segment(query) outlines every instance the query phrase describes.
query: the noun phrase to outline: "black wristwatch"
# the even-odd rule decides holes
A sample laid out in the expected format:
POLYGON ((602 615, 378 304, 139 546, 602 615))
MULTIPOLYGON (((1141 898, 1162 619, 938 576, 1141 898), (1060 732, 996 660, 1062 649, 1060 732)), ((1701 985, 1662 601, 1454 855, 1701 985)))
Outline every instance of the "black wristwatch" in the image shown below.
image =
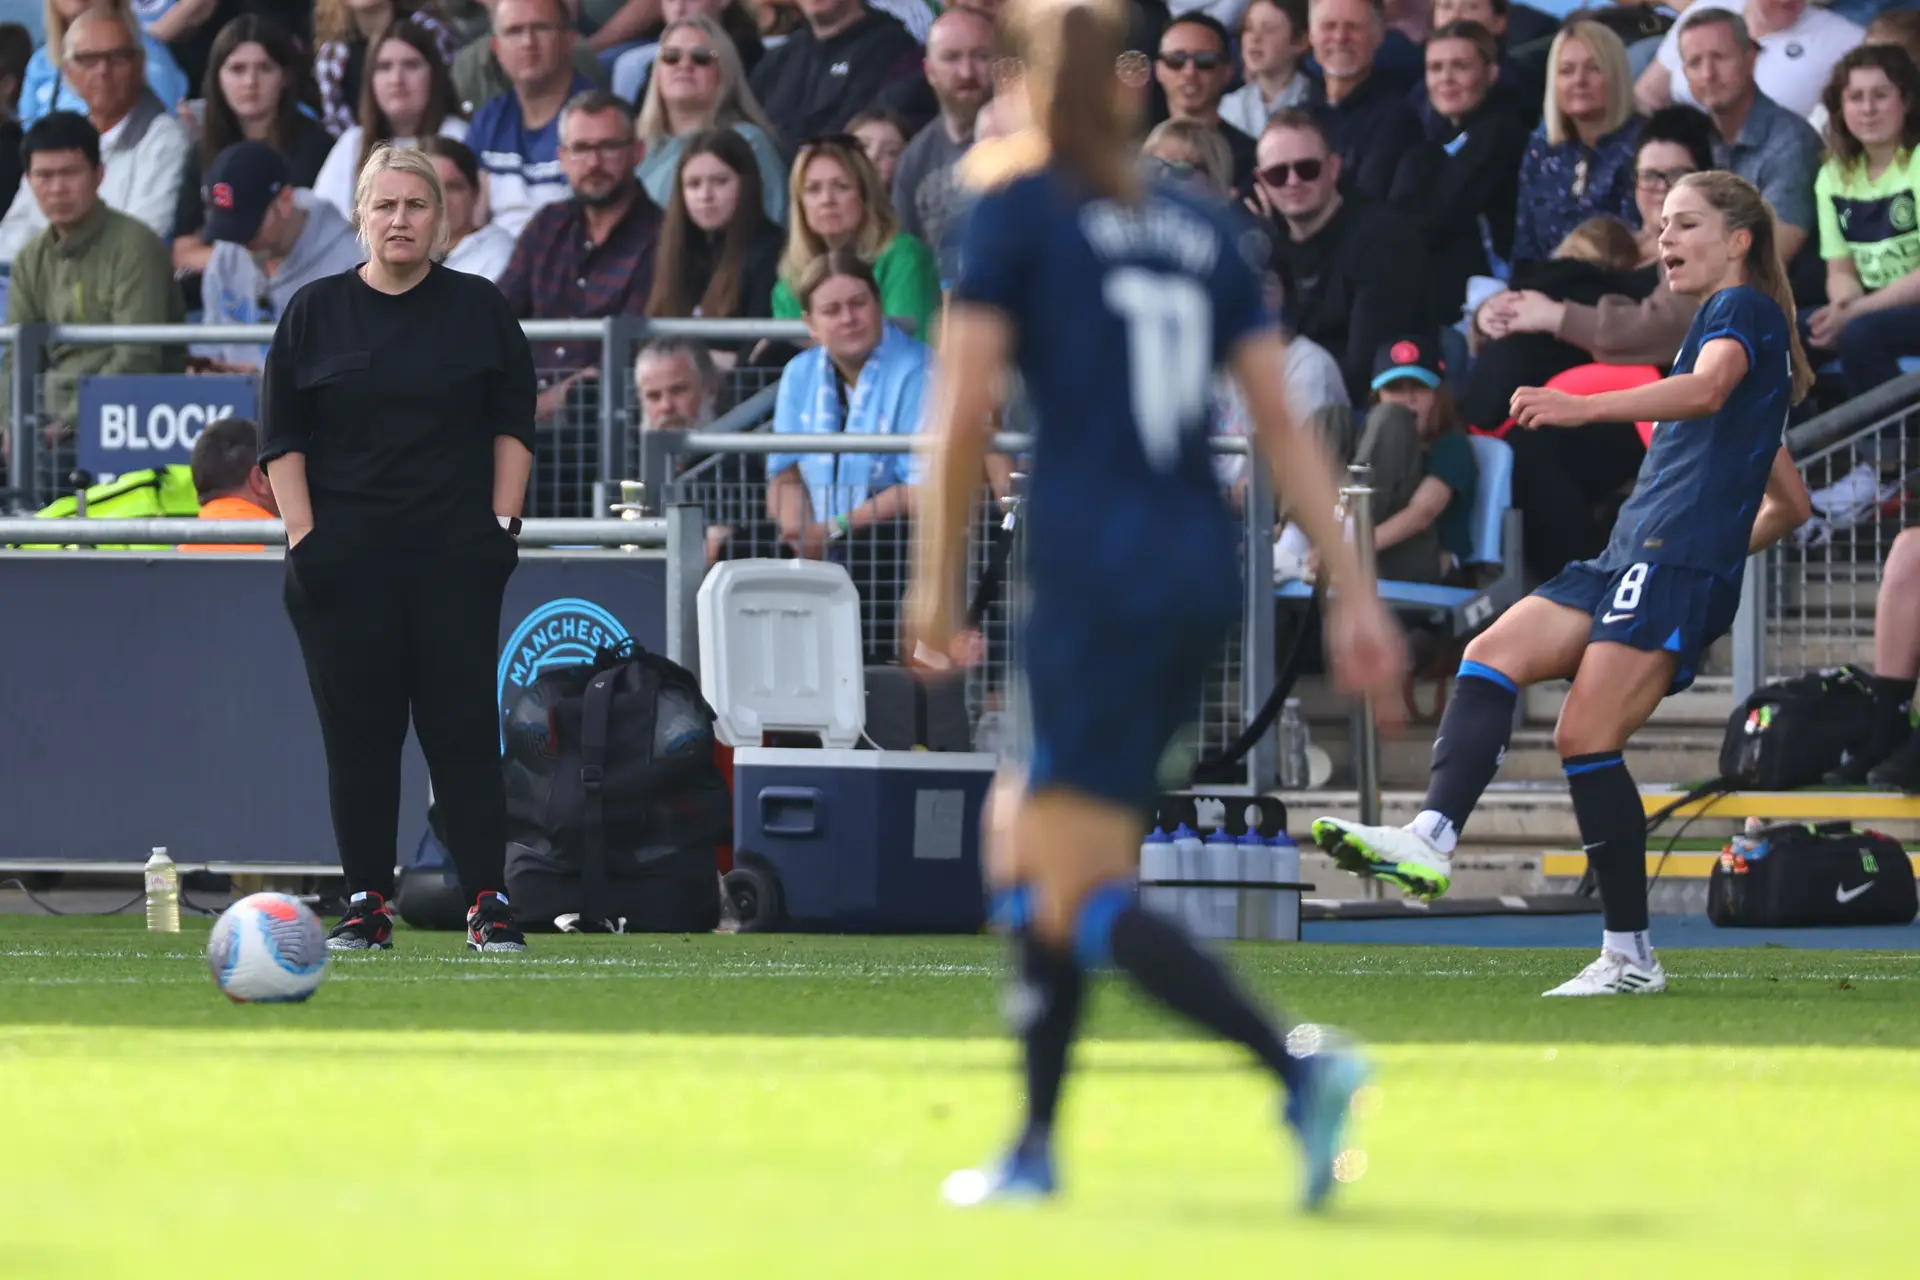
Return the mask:
POLYGON ((496 519, 503 530, 516 539, 520 536, 522 528, 522 519, 517 516, 496 515, 496 519))

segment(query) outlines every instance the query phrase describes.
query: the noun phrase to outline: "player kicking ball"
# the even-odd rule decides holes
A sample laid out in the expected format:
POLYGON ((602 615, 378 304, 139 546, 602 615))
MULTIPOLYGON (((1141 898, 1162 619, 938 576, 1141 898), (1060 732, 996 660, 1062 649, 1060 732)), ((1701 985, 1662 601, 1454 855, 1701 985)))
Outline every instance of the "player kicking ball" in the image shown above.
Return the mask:
POLYGON ((1793 301, 1775 243, 1772 211, 1752 185, 1727 172, 1701 172, 1680 179, 1665 200, 1659 249, 1669 288, 1700 303, 1670 377, 1645 387, 1586 396, 1522 387, 1511 400, 1516 424, 1525 429, 1651 419, 1659 423, 1634 488, 1600 558, 1569 565, 1469 643, 1436 740, 1424 809, 1406 828, 1366 826, 1326 817, 1314 822, 1313 837, 1346 870, 1395 882, 1411 895, 1432 899, 1450 887, 1451 856, 1469 815, 1499 769, 1522 688, 1549 679, 1573 680, 1555 734, 1584 846, 1599 888, 1605 929, 1599 958, 1546 996, 1644 994, 1665 991, 1667 977, 1649 938, 1644 807, 1623 760, 1622 749, 1665 697, 1691 684, 1702 651, 1729 630, 1736 613, 1746 559, 1796 528, 1810 513, 1808 493, 1782 441, 1789 407, 1804 395, 1814 378, 1796 332, 1793 301))
POLYGON ((1123 77, 1128 21, 1122 0, 1013 0, 1001 22, 1022 63, 1033 128, 975 147, 962 172, 982 192, 966 223, 953 305, 944 322, 909 618, 912 639, 935 655, 952 651, 965 538, 1008 364, 1018 366, 1037 420, 1025 510, 1027 607, 1020 656, 1032 745, 1021 785, 996 788, 994 822, 1011 833, 997 857, 1019 971, 1009 1008, 1024 1047, 1027 1117, 1012 1150, 998 1164, 951 1177, 945 1194, 958 1205, 1049 1196, 1057 1190, 1052 1128, 1089 974, 1112 966, 1159 1002, 1250 1052, 1283 1088, 1282 1114, 1303 1152, 1305 1204, 1318 1208, 1332 1188, 1352 1096, 1368 1075, 1360 1054, 1312 1025, 1283 1031, 1179 924, 1142 907, 1134 883, 1141 836, 1161 790, 1160 761, 1197 708, 1207 671, 1235 623, 1241 594, 1237 528, 1212 471, 1206 431, 1214 370, 1226 364, 1241 383, 1264 455, 1339 584, 1327 634, 1336 677, 1348 688, 1394 691, 1405 665, 1401 635, 1335 525, 1333 468, 1312 433, 1294 428, 1283 399, 1284 349, 1229 211, 1179 187, 1145 184, 1134 171, 1131 141, 1146 77, 1123 77))

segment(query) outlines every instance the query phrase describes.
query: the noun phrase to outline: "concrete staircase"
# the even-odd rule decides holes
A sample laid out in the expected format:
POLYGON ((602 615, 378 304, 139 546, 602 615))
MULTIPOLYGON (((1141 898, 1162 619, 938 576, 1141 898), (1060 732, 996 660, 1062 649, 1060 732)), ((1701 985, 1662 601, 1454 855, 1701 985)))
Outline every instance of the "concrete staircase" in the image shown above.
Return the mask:
MULTIPOLYGON (((1573 881, 1544 871, 1545 854, 1580 849, 1579 834, 1553 742, 1553 729, 1569 687, 1559 683, 1529 689, 1501 774, 1472 819, 1466 843, 1456 855, 1454 896, 1479 897, 1565 891, 1573 881)), ((1872 661, 1872 621, 1879 565, 1816 562, 1787 566, 1770 584, 1777 614, 1768 626, 1767 661, 1775 672, 1872 661)), ((1707 653, 1702 675, 1689 691, 1666 700, 1627 749, 1628 766, 1643 790, 1679 790, 1717 775, 1720 744, 1732 705, 1731 642, 1724 640, 1707 653)), ((1306 679, 1298 689, 1314 743, 1327 751, 1335 764, 1332 784, 1323 791, 1282 792, 1296 835, 1303 835, 1313 818, 1323 814, 1357 820, 1357 797, 1352 789, 1351 734, 1347 705, 1320 679, 1306 679)), ((1398 735, 1381 739, 1382 820, 1396 825, 1410 820, 1421 806, 1438 715, 1413 718, 1398 735)), ((1318 851, 1304 851, 1302 873, 1320 898, 1381 897, 1380 888, 1340 872, 1318 851)), ((1655 888, 1656 910, 1702 910, 1705 880, 1689 877, 1662 882, 1655 888)), ((1738 830, 1740 819, 1702 818, 1687 827, 1688 838, 1722 840, 1738 830)), ((1920 842, 1920 821, 1891 820, 1873 825, 1911 844, 1920 842)), ((1433 711, 1438 691, 1431 681, 1422 681, 1414 694, 1422 711, 1433 711)), ((1670 821, 1652 843, 1655 854, 1680 825, 1670 821)))

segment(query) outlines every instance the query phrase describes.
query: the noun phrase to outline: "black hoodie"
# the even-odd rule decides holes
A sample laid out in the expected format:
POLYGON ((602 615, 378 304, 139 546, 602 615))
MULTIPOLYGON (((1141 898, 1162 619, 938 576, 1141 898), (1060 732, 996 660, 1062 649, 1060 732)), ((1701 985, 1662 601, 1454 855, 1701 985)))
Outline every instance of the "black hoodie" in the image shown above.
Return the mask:
POLYGON ((750 87, 780 131, 782 144, 790 155, 811 139, 843 131, 850 119, 873 103, 884 88, 920 69, 924 52, 905 27, 889 14, 869 10, 850 27, 822 41, 815 37, 810 27, 802 25, 782 45, 768 52, 749 78, 750 87))

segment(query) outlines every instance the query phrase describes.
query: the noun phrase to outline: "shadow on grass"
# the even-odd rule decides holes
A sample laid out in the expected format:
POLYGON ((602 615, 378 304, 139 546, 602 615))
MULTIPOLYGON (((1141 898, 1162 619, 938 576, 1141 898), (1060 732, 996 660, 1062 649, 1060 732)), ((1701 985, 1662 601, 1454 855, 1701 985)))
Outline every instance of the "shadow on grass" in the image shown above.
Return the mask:
MULTIPOLYGON (((1002 1039, 1003 943, 989 937, 537 936, 527 957, 477 956, 465 950, 462 936, 401 931, 395 952, 339 959, 316 999, 304 1006, 236 1008, 218 998, 203 967, 204 923, 178 935, 147 934, 136 920, 57 920, 0 916, 0 1024, 249 1030, 263 1027, 382 1031, 417 1030, 968 1039, 1002 1039)), ((1266 944, 1233 948, 1232 964, 1261 998, 1291 1016, 1342 1025, 1377 1043, 1920 1046, 1920 957, 1909 954, 1758 949, 1671 952, 1672 989, 1664 996, 1575 1001, 1543 1001, 1538 993, 1568 977, 1585 958, 1565 950, 1266 944)), ((1085 1033, 1095 1040, 1177 1040, 1193 1034, 1109 977, 1096 989, 1085 1033)))
POLYGON ((1654 1239, 1675 1234, 1672 1221, 1655 1215, 1612 1210, 1583 1212, 1576 1205, 1556 1206, 1550 1211, 1482 1206, 1397 1205, 1374 1200, 1352 1203, 1340 1199, 1337 1191, 1330 1208, 1302 1219, 1277 1218, 1274 1199, 1215 1200, 1201 1199, 1174 1201, 1166 1206, 1167 1217, 1182 1227, 1260 1230, 1281 1224, 1293 1230, 1303 1221, 1322 1233, 1364 1232, 1370 1238, 1400 1235, 1437 1240, 1539 1242, 1555 1244, 1654 1239))

